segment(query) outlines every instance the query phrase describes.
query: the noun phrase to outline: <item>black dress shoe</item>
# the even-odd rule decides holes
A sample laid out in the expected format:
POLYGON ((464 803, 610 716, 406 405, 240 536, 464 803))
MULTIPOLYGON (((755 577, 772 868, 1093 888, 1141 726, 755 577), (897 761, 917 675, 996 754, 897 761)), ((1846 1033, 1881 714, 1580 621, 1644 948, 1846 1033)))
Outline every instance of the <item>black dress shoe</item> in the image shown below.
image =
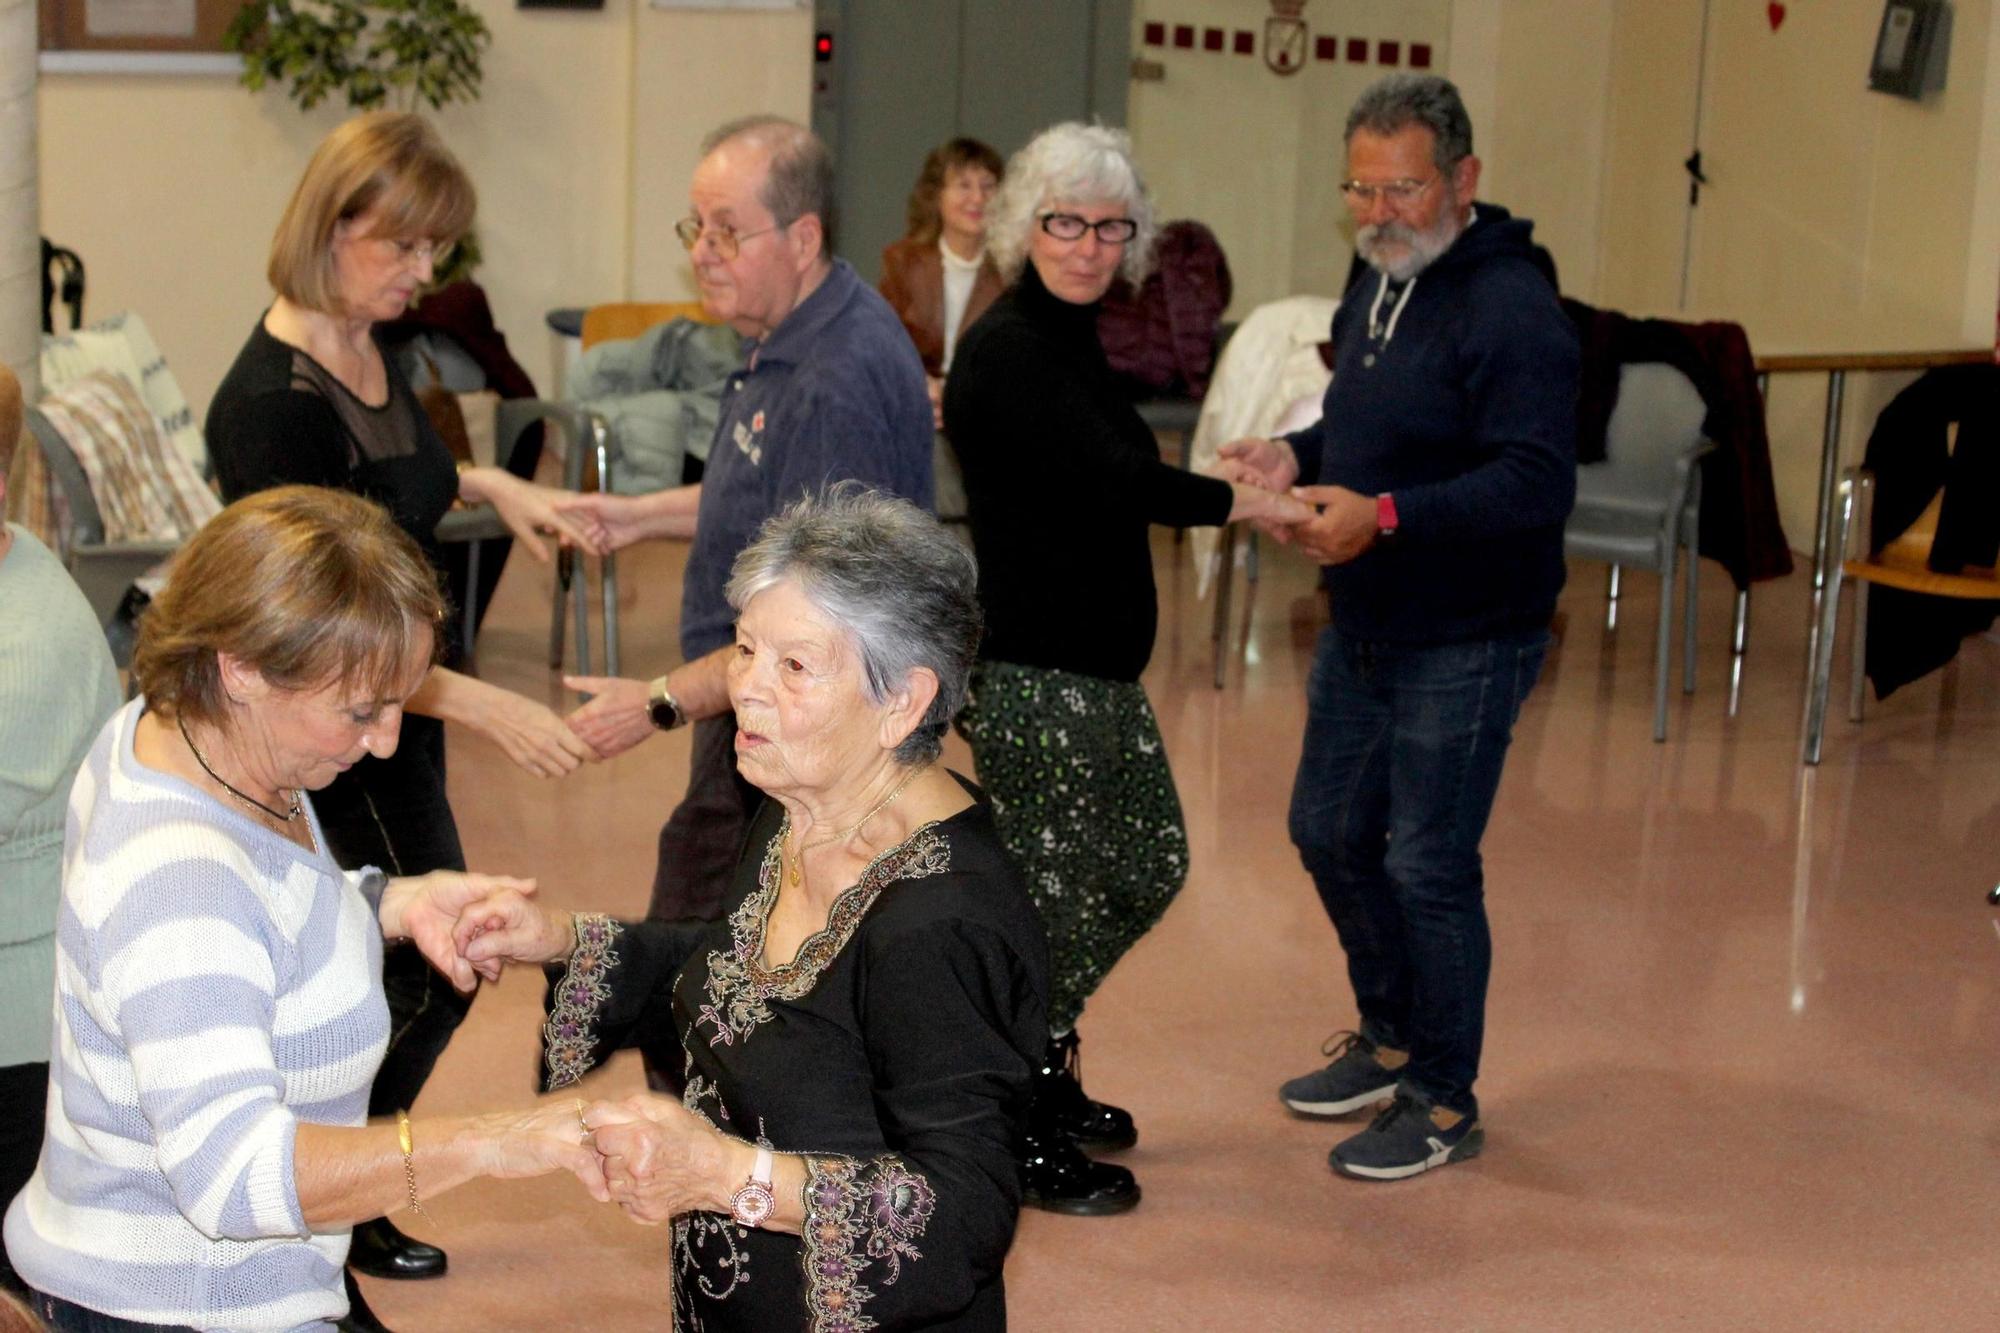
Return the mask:
POLYGON ((1034 1075, 1034 1095, 1046 1118, 1083 1148, 1104 1153, 1130 1148, 1136 1143, 1136 1129, 1130 1114, 1121 1108, 1091 1099, 1083 1092, 1080 1081, 1080 1044, 1075 1032, 1050 1040, 1042 1066, 1034 1075))
POLYGON ((393 1333, 377 1317, 366 1303, 352 1270, 344 1271, 346 1290, 349 1302, 349 1313, 335 1322, 336 1333, 393 1333))
POLYGON ((1138 1204, 1142 1192, 1129 1169, 1089 1159, 1065 1134, 1030 1134, 1024 1140, 1022 1166, 1025 1204, 1043 1210, 1076 1216, 1100 1216, 1126 1212, 1138 1204))
POLYGON ((354 1226, 348 1258, 348 1267, 368 1276, 396 1280, 423 1279, 443 1276, 447 1270, 447 1255, 439 1248, 406 1236, 385 1217, 354 1226))

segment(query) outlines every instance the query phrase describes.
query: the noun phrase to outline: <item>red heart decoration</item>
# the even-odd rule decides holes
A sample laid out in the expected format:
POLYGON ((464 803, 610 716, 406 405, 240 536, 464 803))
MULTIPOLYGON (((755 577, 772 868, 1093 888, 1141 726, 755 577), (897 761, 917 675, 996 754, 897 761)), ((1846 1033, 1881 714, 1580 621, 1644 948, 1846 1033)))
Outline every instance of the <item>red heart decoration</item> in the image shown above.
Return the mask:
POLYGON ((1767 6, 1767 14, 1772 31, 1776 32, 1785 20, 1787 13, 1787 6, 1777 0, 1772 0, 1767 6))

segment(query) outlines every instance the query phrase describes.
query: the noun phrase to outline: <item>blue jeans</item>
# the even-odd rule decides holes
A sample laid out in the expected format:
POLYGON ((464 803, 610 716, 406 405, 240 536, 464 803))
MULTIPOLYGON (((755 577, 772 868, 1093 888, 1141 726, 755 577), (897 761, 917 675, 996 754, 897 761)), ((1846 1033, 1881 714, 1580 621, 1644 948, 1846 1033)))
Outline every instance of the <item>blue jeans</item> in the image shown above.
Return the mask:
POLYGON ((1515 719, 1540 670, 1550 640, 1546 631, 1427 647, 1352 640, 1329 626, 1318 642, 1308 684, 1308 721, 1289 814, 1289 831, 1341 940, 1365 1038, 1411 1055, 1399 1078, 1403 1086, 1447 1108, 1476 1116, 1475 1095, 1491 956, 1479 845, 1492 808, 1515 719))

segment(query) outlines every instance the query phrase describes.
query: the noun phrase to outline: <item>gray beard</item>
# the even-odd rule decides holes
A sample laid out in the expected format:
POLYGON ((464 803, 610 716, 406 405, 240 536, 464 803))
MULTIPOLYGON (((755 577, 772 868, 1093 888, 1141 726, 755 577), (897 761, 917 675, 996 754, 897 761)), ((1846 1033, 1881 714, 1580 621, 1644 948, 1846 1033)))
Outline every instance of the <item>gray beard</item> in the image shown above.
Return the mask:
POLYGON ((1437 225, 1428 231, 1418 231, 1396 221, 1361 227, 1356 234, 1356 251, 1371 267, 1398 283, 1409 281, 1444 254, 1465 230, 1455 201, 1442 212, 1437 225), (1383 254, 1383 241, 1394 244, 1402 250, 1401 258, 1391 263, 1383 254))

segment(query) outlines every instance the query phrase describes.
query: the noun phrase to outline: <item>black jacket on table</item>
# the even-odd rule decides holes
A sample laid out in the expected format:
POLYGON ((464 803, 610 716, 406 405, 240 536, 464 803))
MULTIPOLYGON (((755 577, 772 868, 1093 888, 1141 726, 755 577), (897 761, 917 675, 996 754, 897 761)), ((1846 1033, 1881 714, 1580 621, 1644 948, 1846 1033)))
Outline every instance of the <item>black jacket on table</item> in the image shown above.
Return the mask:
POLYGON ((1075 305, 1049 293, 1031 264, 958 343, 944 398, 945 431, 963 469, 986 627, 982 658, 1124 681, 1137 681, 1152 652, 1158 619, 1148 527, 1220 524, 1234 500, 1228 484, 1182 471, 1161 461, 1157 441, 1112 377, 1096 331, 1098 305, 1075 305))
POLYGON ((1390 492, 1398 510, 1399 531, 1350 562, 1326 570, 1334 622, 1355 639, 1419 645, 1456 642, 1546 627, 1565 576, 1562 533, 1575 496, 1578 339, 1530 242, 1531 224, 1481 202, 1473 221, 1450 248, 1400 291, 1374 273, 1352 287, 1333 317, 1334 373, 1320 422, 1289 437, 1301 467, 1300 484, 1340 485, 1369 496, 1390 492))
POLYGON ((638 1045, 659 1059, 670 1051, 685 1068, 683 1104, 727 1133, 807 1158, 804 1235, 743 1228, 719 1213, 688 1213, 674 1222, 672 1253, 677 1328, 709 1330, 1005 1328, 1003 1268, 1022 1197, 1016 1157, 1031 1076, 1046 1042, 1047 955, 1040 922, 983 801, 921 829, 879 857, 831 909, 828 926, 783 967, 763 966, 764 927, 779 885, 783 808, 768 800, 753 823, 721 921, 620 921, 580 916, 577 948, 552 989, 546 1055, 550 1088, 563 1088, 616 1048, 638 1045))

